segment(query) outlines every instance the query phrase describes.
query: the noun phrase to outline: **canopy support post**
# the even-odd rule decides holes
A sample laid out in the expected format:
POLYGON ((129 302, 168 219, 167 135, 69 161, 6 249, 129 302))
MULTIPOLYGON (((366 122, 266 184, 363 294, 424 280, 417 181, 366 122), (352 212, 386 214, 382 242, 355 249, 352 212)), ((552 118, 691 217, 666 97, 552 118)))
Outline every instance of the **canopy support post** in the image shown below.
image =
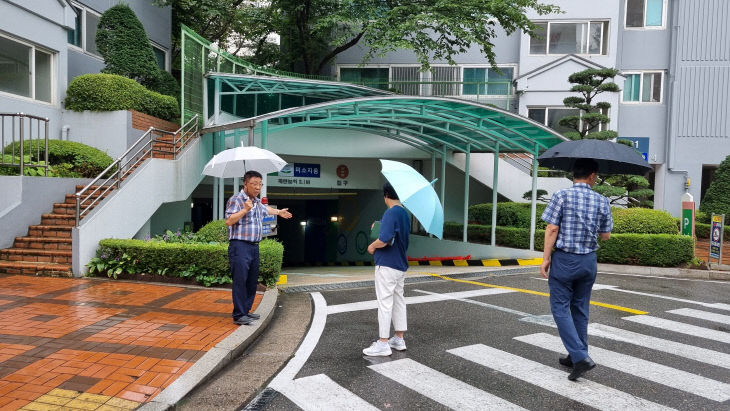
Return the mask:
POLYGON ((466 146, 465 159, 465 173, 464 188, 463 225, 463 242, 467 242, 468 222, 468 212, 469 190, 469 182, 470 176, 469 172, 470 168, 470 148, 471 144, 469 142, 466 146))
POLYGON ((491 235, 491 246, 494 247, 496 246, 496 236, 497 214, 498 186, 499 155, 500 146, 498 142, 494 153, 493 164, 493 172, 492 195, 491 235))
POLYGON ((529 246, 530 251, 535 249, 535 245, 536 217, 536 208, 538 168, 538 149, 536 146, 533 155, 532 178, 531 207, 530 237, 529 246))

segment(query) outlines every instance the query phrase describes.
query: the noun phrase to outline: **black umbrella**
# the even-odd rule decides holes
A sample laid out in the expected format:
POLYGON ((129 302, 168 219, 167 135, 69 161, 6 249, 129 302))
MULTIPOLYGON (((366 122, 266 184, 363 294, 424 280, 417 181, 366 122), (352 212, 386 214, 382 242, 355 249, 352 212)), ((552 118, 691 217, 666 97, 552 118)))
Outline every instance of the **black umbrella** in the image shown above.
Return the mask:
POLYGON ((652 169, 640 153, 626 145, 603 140, 586 139, 571 141, 566 141, 553 146, 537 158, 541 166, 567 171, 572 171, 574 162, 580 158, 587 158, 595 160, 599 166, 598 173, 609 174, 628 174, 643 175, 652 169))

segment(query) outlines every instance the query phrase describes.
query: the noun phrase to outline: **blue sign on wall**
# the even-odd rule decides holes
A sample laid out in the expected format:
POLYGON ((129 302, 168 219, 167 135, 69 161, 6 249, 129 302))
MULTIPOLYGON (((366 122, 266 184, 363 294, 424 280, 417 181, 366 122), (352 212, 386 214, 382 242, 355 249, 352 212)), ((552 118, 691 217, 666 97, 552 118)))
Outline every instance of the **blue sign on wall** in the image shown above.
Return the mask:
POLYGON ((320 177, 320 165, 318 164, 294 163, 293 170, 295 177, 318 178, 320 177))
POLYGON ((648 161, 648 154, 649 150, 650 138, 648 137, 618 137, 617 140, 626 140, 632 142, 633 147, 640 152, 645 160, 648 161))

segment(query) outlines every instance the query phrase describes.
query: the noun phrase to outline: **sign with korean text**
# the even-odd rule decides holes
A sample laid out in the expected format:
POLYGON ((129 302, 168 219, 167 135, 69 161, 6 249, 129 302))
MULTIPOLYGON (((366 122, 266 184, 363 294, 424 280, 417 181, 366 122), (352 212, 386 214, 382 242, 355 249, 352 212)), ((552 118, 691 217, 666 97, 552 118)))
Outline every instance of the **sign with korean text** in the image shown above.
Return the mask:
POLYGON ((617 140, 623 140, 630 141, 633 147, 641 153, 644 159, 644 160, 648 161, 648 157, 650 138, 648 137, 618 137, 617 140))
POLYGON ((716 258, 720 263, 722 256, 722 250, 724 227, 724 214, 720 215, 713 214, 711 221, 710 242, 709 259, 716 258))

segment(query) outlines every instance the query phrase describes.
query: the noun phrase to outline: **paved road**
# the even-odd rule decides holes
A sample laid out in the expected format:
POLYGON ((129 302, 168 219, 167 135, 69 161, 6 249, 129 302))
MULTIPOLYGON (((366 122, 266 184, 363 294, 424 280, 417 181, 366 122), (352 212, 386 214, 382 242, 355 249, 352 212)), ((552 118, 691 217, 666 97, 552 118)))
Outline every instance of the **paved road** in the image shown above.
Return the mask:
POLYGON ((365 288, 313 293, 314 311, 310 328, 296 355, 270 383, 265 399, 248 405, 250 409, 284 410, 300 408, 310 410, 337 409, 558 409, 730 409, 730 283, 601 274, 594 289, 590 328, 591 354, 598 366, 577 383, 567 380, 567 369, 557 363, 558 355, 564 351, 550 317, 546 282, 535 274, 515 274, 456 280, 440 280, 407 285, 409 328, 406 338, 408 350, 372 360, 360 352, 376 338, 377 324, 373 288, 365 288))

